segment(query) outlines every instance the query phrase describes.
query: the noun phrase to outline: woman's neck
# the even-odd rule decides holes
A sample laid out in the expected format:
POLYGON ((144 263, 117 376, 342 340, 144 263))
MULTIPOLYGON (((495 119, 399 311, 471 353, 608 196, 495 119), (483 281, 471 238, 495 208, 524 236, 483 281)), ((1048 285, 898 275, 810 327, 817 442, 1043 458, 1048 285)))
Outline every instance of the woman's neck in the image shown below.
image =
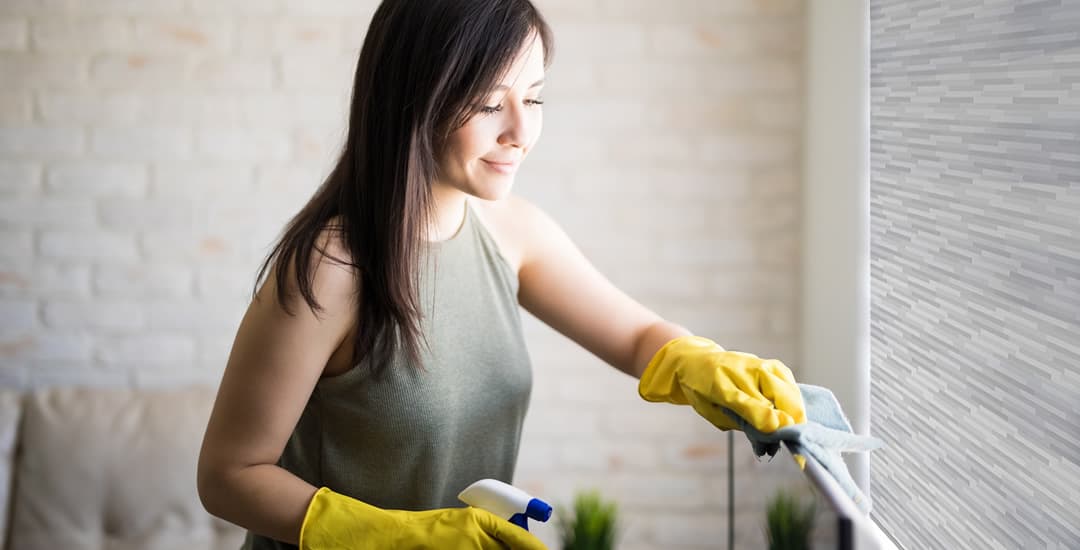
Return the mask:
POLYGON ((464 221, 465 212, 468 196, 467 194, 455 188, 438 184, 434 184, 432 188, 433 210, 433 224, 429 229, 426 236, 426 240, 435 242, 449 240, 457 233, 464 221))

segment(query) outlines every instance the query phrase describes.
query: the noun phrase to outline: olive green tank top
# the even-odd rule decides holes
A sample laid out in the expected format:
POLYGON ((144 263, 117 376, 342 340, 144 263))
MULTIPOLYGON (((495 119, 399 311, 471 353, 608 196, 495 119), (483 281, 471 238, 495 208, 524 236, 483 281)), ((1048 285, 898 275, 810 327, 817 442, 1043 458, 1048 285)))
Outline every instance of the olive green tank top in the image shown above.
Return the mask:
MULTIPOLYGON (((518 278, 468 204, 462 226, 450 240, 427 243, 427 267, 421 272, 419 290, 424 316, 421 326, 428 345, 423 352, 424 372, 414 367, 399 349, 382 375, 373 376, 363 361, 345 373, 318 381, 278 464, 316 487, 322 486, 384 509, 420 510, 464 506, 456 495, 474 481, 488 477, 512 483, 522 427, 532 386, 532 370, 522 331, 517 299, 518 278)), ((295 547, 249 533, 242 548, 257 550, 295 547)))

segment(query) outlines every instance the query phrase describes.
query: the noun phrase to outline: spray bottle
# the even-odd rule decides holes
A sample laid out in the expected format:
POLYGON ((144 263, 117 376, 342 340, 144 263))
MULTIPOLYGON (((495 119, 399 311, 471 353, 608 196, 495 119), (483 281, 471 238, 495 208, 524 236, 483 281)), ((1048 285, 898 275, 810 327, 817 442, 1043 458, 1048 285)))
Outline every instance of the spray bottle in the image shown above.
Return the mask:
POLYGON ((513 486, 494 479, 483 479, 473 483, 460 493, 458 499, 469 505, 489 511, 500 517, 504 518, 528 531, 527 519, 533 519, 544 523, 551 517, 552 507, 545 502, 536 498, 513 486))

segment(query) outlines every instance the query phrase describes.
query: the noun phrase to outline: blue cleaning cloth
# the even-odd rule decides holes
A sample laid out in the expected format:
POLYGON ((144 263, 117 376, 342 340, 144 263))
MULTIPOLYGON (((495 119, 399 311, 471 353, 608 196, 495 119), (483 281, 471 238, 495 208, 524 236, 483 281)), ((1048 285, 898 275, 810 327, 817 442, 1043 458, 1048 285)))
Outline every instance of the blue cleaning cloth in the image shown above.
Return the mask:
POLYGON ((828 388, 800 383, 798 385, 803 399, 807 416, 807 422, 783 427, 771 433, 762 433, 729 409, 722 407, 723 412, 735 420, 752 444, 755 455, 759 457, 768 454, 772 458, 779 449, 781 441, 790 442, 793 453, 813 458, 831 474, 864 514, 869 514, 870 504, 853 480, 841 455, 843 451, 854 452, 868 451, 884 446, 884 442, 878 438, 855 434, 834 395, 828 388))

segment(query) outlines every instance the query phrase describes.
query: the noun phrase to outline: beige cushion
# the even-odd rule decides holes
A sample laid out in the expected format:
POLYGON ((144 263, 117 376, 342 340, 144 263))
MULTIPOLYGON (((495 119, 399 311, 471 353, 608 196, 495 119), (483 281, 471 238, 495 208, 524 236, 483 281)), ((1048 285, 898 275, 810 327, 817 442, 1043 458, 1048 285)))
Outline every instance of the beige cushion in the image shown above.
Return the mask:
POLYGON ((18 458, 10 546, 21 550, 70 549, 121 549, 238 548, 242 538, 242 531, 207 514, 198 499, 195 480, 197 455, 214 396, 211 388, 195 387, 176 390, 140 390, 73 388, 45 390, 26 396, 21 449, 18 458))
POLYGON ((9 504, 12 493, 11 486, 13 479, 13 469, 15 445, 21 414, 21 392, 9 390, 0 390, 0 547, 7 538, 7 523, 10 511, 9 504))

